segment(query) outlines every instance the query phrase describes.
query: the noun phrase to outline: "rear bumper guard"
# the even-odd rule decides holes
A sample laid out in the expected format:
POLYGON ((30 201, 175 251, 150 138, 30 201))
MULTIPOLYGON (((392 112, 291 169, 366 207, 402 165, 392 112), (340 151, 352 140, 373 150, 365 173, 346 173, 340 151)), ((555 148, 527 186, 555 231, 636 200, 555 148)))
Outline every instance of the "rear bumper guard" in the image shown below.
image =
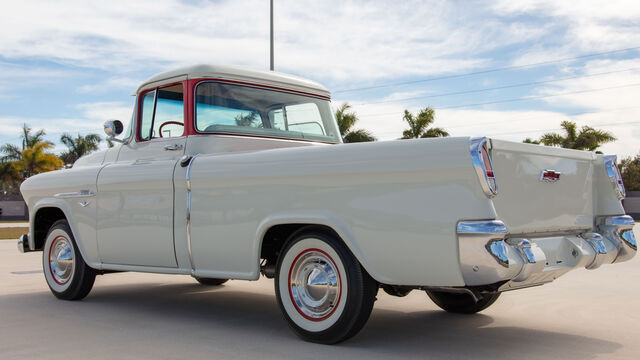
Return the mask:
POLYGON ((510 237, 504 223, 498 220, 480 221, 460 221, 457 226, 460 262, 463 278, 467 286, 475 286, 507 281, 499 290, 507 290, 538 285, 552 281, 570 270, 581 267, 596 269, 602 265, 625 261, 631 259, 637 251, 637 243, 632 230, 634 222, 630 216, 611 216, 598 218, 596 222, 596 232, 588 232, 577 234, 530 238, 519 236, 510 237))

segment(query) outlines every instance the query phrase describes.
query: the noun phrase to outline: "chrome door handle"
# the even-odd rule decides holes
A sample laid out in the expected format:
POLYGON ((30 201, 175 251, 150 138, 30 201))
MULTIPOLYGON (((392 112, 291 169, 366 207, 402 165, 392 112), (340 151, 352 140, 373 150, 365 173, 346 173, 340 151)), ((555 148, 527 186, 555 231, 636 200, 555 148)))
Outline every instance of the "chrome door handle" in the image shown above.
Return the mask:
POLYGON ((164 150, 168 151, 172 151, 179 150, 183 148, 183 145, 181 144, 169 144, 171 145, 166 145, 164 148, 164 150))

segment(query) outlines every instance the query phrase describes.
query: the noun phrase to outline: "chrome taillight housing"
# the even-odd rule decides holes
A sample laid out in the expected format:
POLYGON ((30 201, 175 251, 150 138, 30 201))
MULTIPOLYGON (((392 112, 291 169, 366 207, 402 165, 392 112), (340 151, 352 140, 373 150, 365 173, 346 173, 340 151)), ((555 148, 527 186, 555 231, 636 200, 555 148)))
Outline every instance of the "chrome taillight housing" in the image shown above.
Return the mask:
POLYGON ((615 155, 603 155, 604 163, 607 174, 611 182, 614 187, 618 199, 622 199, 626 197, 626 192, 622 178, 621 174, 616 164, 617 156, 615 155))
POLYGON ((487 147, 487 140, 486 136, 481 138, 470 138, 470 151, 473 165, 480 181, 481 186, 485 194, 490 198, 491 198, 497 195, 497 183, 490 153, 487 147))

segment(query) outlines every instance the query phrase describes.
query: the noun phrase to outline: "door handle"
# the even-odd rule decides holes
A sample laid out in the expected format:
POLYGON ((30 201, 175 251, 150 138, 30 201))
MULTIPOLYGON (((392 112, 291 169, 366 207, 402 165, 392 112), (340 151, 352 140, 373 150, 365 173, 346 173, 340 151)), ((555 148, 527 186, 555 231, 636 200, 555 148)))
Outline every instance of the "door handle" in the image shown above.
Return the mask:
POLYGON ((164 150, 169 151, 181 150, 183 147, 183 145, 181 144, 169 144, 171 145, 166 145, 164 148, 164 150))

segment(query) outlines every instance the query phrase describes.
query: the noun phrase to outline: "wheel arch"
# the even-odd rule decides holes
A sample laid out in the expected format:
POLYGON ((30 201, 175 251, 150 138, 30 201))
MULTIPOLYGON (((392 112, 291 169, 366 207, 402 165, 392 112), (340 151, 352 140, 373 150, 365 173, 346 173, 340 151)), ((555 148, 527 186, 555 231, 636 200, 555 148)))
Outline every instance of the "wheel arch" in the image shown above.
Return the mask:
MULTIPOLYGON (((340 220, 327 214, 281 214, 271 216, 262 221, 258 227, 256 234, 256 244, 254 250, 254 255, 256 267, 256 274, 259 274, 259 268, 260 260, 270 256, 274 256, 273 251, 277 253, 284 247, 288 239, 293 235, 301 231, 322 231, 337 237, 339 241, 343 242, 370 276, 377 281, 382 278, 375 270, 367 260, 359 246, 354 235, 346 224, 340 220)), ((275 258, 270 260, 276 260, 279 254, 275 254, 275 258)))
POLYGON ((60 199, 43 198, 37 202, 30 211, 30 219, 34 219, 30 221, 29 242, 29 248, 36 250, 42 250, 46 240, 46 236, 52 224, 59 220, 66 220, 70 228, 78 248, 85 262, 90 266, 95 268, 98 264, 92 263, 88 261, 86 250, 82 241, 78 236, 78 232, 77 225, 71 215, 71 211, 68 204, 64 201, 60 199))

